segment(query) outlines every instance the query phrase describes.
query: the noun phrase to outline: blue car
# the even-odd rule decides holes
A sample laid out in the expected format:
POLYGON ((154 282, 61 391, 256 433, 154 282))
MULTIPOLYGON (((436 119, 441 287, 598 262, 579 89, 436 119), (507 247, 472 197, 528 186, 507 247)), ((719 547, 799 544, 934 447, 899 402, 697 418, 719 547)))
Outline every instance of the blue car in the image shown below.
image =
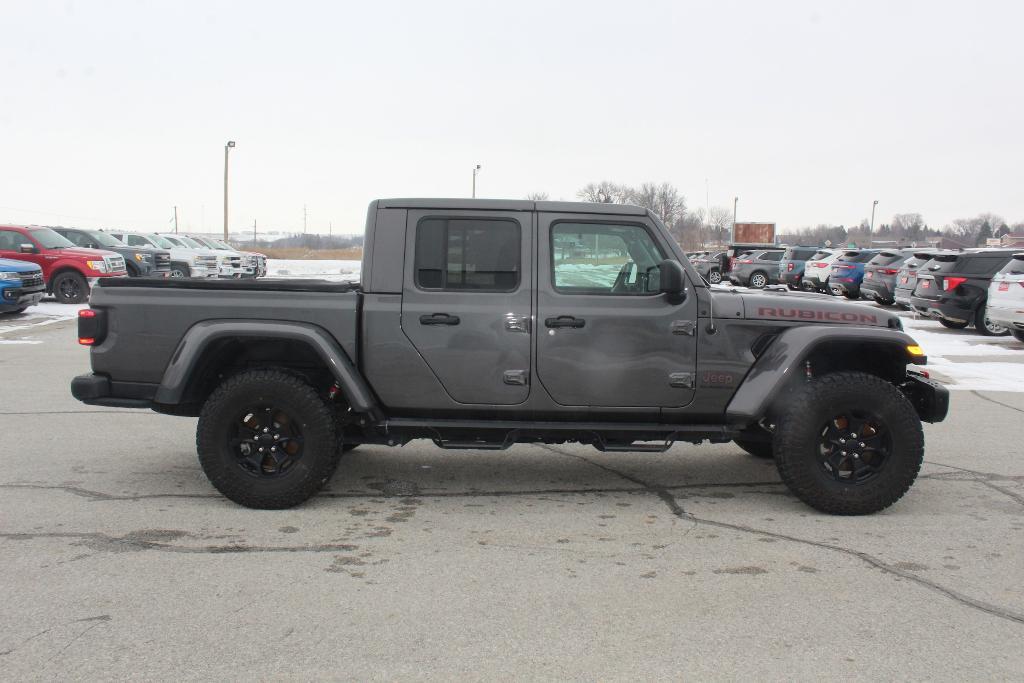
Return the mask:
POLYGON ((37 264, 22 261, 6 259, 0 259, 0 313, 21 313, 30 306, 37 304, 43 298, 45 291, 45 286, 41 269, 37 264))
POLYGON ((858 299, 860 295, 860 290, 865 274, 865 266, 873 257, 879 253, 879 249, 846 250, 833 264, 831 273, 829 277, 829 286, 833 295, 844 295, 850 299, 858 299))

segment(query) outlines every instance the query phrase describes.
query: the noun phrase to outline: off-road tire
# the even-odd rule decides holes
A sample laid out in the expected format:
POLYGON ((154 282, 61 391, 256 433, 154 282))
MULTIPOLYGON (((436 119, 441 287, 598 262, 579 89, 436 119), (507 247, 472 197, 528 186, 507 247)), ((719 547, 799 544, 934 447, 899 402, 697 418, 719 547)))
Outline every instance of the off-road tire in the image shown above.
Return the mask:
POLYGON ((924 441, 920 418, 907 398, 892 384, 876 376, 859 372, 841 372, 822 376, 804 384, 795 394, 778 420, 773 441, 775 459, 781 479, 798 498, 813 508, 826 513, 841 515, 865 515, 885 509, 901 498, 914 482, 923 462, 924 441), (861 483, 838 483, 819 463, 819 446, 823 428, 838 412, 862 410, 878 416, 889 434, 891 449, 884 464, 874 477, 861 483))
POLYGON ((761 441, 741 439, 735 439, 734 443, 749 454, 755 457, 769 459, 774 458, 773 447, 771 441, 761 441))
POLYGON ((755 289, 762 289, 771 283, 767 273, 760 271, 754 271, 748 280, 748 287, 755 289), (757 284, 754 279, 759 277, 760 279, 756 281, 762 284, 757 284))
POLYGON ((89 294, 89 287, 87 282, 81 274, 73 271, 65 271, 57 276, 53 281, 51 285, 52 292, 59 303, 66 304, 78 304, 83 303, 88 300, 89 294))
POLYGON ((1011 330, 1010 332, 1015 339, 1023 343, 1024 343, 1024 330, 1011 330))
POLYGON ((974 319, 974 324, 976 332, 983 336, 1007 336, 1011 332, 1006 328, 987 320, 986 307, 983 303, 976 311, 974 319))
POLYGON ((939 322, 946 328, 959 330, 960 329, 965 329, 969 323, 965 322, 960 322, 948 320, 941 318, 940 317, 939 322))
POLYGON ((338 441, 333 409, 317 394, 314 388, 298 377, 278 370, 252 370, 231 377, 215 389, 203 405, 197 427, 197 447, 200 464, 213 486, 230 500, 246 507, 258 509, 284 509, 298 505, 316 494, 330 478, 337 467, 342 450, 338 441), (229 445, 231 431, 240 411, 264 402, 277 406, 297 422, 303 438, 302 454, 286 472, 274 477, 257 476, 239 466, 238 458, 229 445))

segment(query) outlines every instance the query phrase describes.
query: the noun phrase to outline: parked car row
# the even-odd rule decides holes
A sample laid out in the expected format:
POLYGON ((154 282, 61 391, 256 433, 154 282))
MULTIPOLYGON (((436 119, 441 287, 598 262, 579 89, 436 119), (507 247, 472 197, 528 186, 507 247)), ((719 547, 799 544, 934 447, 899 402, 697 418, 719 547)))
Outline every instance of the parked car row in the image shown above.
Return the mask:
POLYGON ((111 277, 194 277, 250 278, 266 276, 266 257, 262 254, 238 251, 221 241, 202 237, 176 234, 150 234, 57 227, 0 225, 0 312, 19 312, 39 301, 44 294, 53 294, 59 303, 75 304, 85 302, 96 280, 111 277), (41 284, 36 284, 36 276, 28 273, 38 273, 41 284), (30 284, 25 285, 24 274, 30 284))

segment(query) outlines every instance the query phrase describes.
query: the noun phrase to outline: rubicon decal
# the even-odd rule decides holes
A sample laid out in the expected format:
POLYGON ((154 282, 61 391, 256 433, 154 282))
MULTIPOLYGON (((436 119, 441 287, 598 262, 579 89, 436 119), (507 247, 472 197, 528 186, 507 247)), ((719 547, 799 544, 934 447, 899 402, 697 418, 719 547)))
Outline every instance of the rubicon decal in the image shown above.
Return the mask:
POLYGON ((757 313, 758 317, 766 317, 799 320, 811 320, 833 322, 878 324, 877 316, 868 313, 828 311, 819 310, 773 307, 759 307, 757 313))

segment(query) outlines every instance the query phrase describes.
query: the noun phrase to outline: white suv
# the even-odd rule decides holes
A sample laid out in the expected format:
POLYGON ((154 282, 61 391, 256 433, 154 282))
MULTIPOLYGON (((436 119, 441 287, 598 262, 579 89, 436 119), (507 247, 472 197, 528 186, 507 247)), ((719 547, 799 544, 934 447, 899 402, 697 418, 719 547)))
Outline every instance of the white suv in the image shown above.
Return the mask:
POLYGON ((1017 340, 1024 342, 1024 253, 1017 253, 992 279, 988 291, 986 315, 989 321, 1007 328, 1017 340))
POLYGON ((834 262, 845 252, 841 249, 823 249, 818 250, 815 254, 806 261, 802 284, 803 290, 829 292, 828 279, 834 262))
POLYGON ((216 261, 218 274, 220 278, 239 278, 243 276, 244 272, 242 255, 234 251, 224 251, 212 249, 205 245, 189 237, 179 234, 164 234, 159 235, 171 243, 185 248, 189 248, 208 256, 213 256, 216 261))

